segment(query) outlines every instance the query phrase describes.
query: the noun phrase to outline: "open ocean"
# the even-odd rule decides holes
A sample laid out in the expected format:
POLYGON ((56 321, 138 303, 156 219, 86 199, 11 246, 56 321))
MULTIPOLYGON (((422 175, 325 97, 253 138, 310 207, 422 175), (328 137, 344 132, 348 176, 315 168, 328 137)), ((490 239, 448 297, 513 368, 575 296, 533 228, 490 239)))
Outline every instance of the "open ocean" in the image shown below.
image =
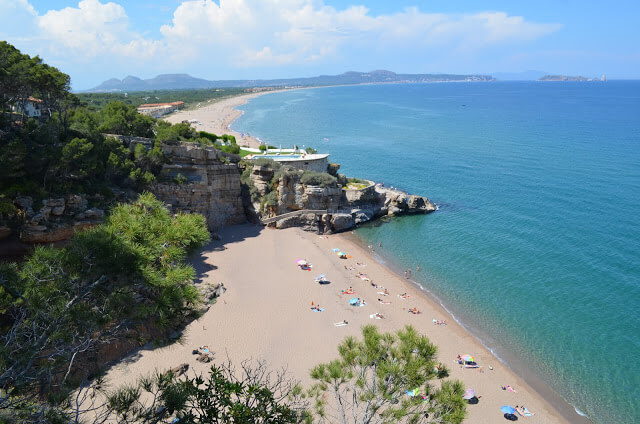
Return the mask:
POLYGON ((331 154, 330 160, 341 164, 340 172, 349 176, 366 178, 431 198, 440 208, 430 215, 396 218, 387 223, 363 226, 355 233, 367 243, 382 243, 381 259, 397 269, 413 268, 415 280, 439 299, 459 320, 514 369, 525 365, 527 372, 538 376, 575 408, 596 423, 640 423, 640 81, 610 81, 605 83, 523 82, 407 84, 332 87, 291 91, 264 95, 239 108, 247 112, 232 124, 234 129, 253 135, 274 146, 310 146, 331 154))

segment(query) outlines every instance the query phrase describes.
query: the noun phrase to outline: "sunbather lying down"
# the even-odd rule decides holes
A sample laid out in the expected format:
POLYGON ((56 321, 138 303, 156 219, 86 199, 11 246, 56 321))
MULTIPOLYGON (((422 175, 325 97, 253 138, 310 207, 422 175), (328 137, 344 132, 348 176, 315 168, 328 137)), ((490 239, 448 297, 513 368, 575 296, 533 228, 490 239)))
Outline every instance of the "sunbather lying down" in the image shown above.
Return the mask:
POLYGON ((203 345, 205 346, 201 346, 197 349, 195 349, 191 352, 195 355, 198 355, 196 359, 197 360, 201 362, 207 363, 213 361, 215 352, 211 351, 208 347, 209 346, 203 345))
POLYGON ((419 314, 421 313, 418 309, 414 307, 415 308, 411 308, 407 311, 410 313, 415 314, 419 314))
POLYGON ((375 314, 371 314, 370 317, 372 319, 384 319, 384 316, 382 314, 378 313, 373 313, 375 314))
POLYGON ((380 298, 378 298, 379 303, 384 304, 390 304, 393 302, 389 301, 385 301, 380 298))
POLYGON ((513 393, 517 393, 517 392, 514 388, 509 385, 505 385, 507 386, 502 386, 503 391, 504 390, 507 390, 513 392, 513 393))
POLYGON ((398 297, 405 299, 407 299, 411 297, 411 296, 406 293, 402 293, 404 294, 398 294, 398 297))
POLYGON ((339 327, 348 325, 348 322, 346 320, 342 320, 344 321, 334 323, 334 326, 339 327))
POLYGON ((516 405, 515 408, 519 415, 520 414, 522 416, 529 417, 535 415, 524 406, 520 406, 516 405))

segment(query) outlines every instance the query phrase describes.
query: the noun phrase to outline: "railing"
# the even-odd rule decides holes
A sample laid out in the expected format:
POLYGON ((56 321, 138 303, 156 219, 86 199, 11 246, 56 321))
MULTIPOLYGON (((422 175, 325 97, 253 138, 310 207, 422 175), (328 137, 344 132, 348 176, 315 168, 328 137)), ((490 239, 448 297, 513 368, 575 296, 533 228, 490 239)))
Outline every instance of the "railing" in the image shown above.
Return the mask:
POLYGON ((282 219, 293 217, 305 214, 323 215, 328 213, 328 210, 313 210, 303 209, 305 210, 300 210, 286 213, 272 217, 266 218, 261 220, 262 224, 267 224, 275 222, 282 219))

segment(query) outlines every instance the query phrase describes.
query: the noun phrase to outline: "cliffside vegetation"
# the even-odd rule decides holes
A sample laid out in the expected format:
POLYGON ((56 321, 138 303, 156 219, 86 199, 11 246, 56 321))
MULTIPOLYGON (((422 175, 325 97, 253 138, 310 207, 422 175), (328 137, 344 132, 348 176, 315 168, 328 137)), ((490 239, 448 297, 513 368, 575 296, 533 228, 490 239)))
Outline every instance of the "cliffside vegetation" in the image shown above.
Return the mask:
POLYGON ((0 42, 0 191, 0 225, 13 225, 11 217, 17 218, 11 200, 19 195, 32 197, 37 205, 41 199, 71 193, 84 193, 92 195, 92 201, 103 208, 113 204, 114 190, 140 192, 155 182, 164 162, 161 144, 187 141, 215 147, 226 152, 238 154, 240 150, 233 136, 197 132, 187 123, 172 125, 138 113, 134 105, 115 100, 97 109, 81 101, 79 97, 70 92, 69 76, 46 64, 39 58, 24 54, 6 42, 0 42), (152 142, 144 145, 104 136, 104 134, 151 138, 152 142), (41 116, 29 117, 30 103, 38 107, 41 116))
POLYGON ((162 203, 148 193, 140 196, 134 204, 119 204, 103 224, 93 229, 79 233, 63 248, 39 247, 19 266, 15 264, 0 264, 0 324, 2 328, 0 355, 0 416, 27 420, 59 409, 69 390, 75 388, 90 370, 99 371, 100 351, 113 342, 128 338, 141 343, 153 332, 161 334, 196 312, 200 296, 192 283, 196 271, 185 262, 186 255, 210 239, 205 220, 201 215, 183 214, 172 216, 162 203))

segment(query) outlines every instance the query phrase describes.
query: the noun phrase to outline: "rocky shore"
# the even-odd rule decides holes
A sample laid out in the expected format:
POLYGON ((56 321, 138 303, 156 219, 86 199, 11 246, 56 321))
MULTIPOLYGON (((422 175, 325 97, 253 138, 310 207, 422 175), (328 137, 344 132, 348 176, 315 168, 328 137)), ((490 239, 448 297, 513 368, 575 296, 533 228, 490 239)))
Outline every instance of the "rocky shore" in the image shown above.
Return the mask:
MULTIPOLYGON (((343 175, 337 173, 339 164, 330 164, 326 173, 321 182, 305 181, 305 171, 286 167, 272 161, 262 162, 242 161, 239 156, 223 152, 212 147, 201 147, 193 142, 162 146, 166 161, 156 183, 150 189, 158 198, 167 203, 174 212, 196 212, 205 216, 210 229, 214 231, 225 226, 249 222, 262 223, 279 229, 297 227, 320 234, 328 234, 349 230, 357 225, 380 217, 432 212, 437 207, 427 198, 384 187, 371 181, 360 180, 360 184, 354 185, 343 175)), ((16 197, 13 201, 16 210, 10 218, 13 225, 0 225, 0 239, 15 235, 23 243, 49 243, 70 239, 76 231, 93 226, 101 222, 105 213, 102 207, 88 207, 89 199, 93 203, 105 202, 101 196, 74 193, 42 200, 34 209, 35 200, 27 196, 16 197)), ((126 201, 128 192, 113 188, 117 201, 126 201)), ((138 140, 130 143, 150 144, 138 140)))

